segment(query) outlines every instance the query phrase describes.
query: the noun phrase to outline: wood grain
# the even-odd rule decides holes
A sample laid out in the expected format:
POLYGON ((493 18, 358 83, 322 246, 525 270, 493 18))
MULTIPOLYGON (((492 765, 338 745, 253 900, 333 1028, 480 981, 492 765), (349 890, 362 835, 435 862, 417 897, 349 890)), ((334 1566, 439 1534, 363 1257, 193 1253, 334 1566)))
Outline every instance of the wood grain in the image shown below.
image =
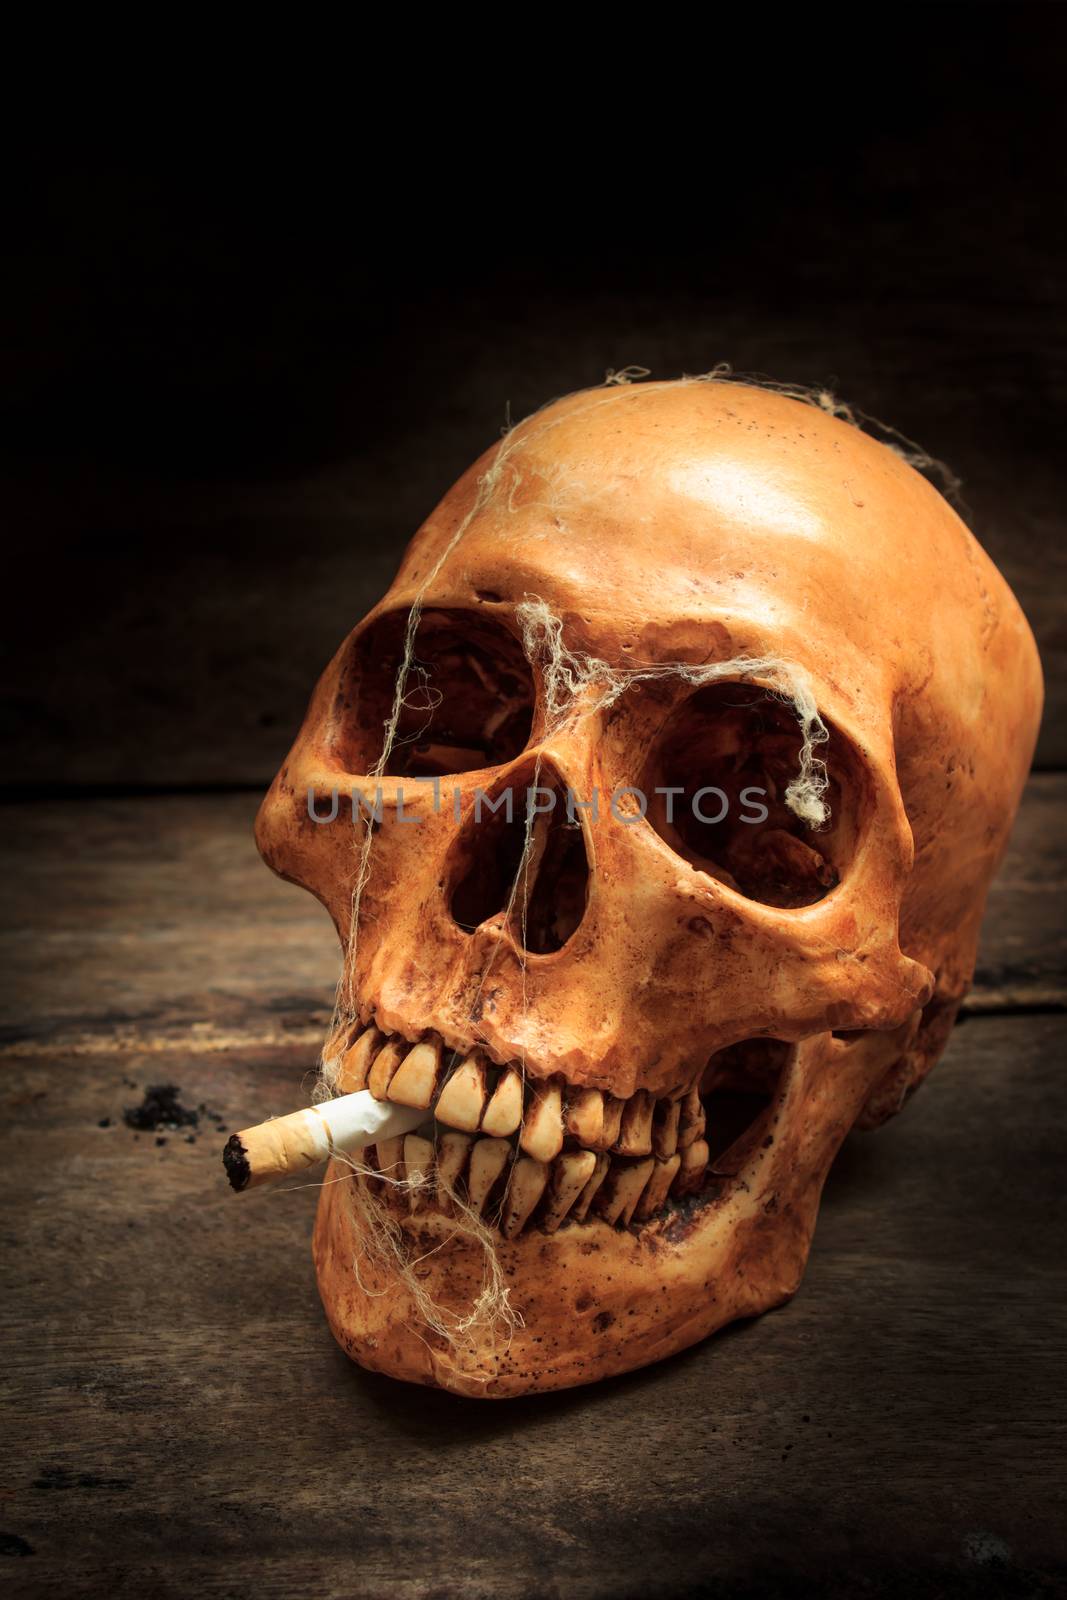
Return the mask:
MULTIPOLYGON (((481 1596, 752 1593, 752 1586, 805 1580, 823 1593, 969 1593, 984 1575, 1022 1593, 1067 1568, 1056 1481, 1062 1464, 1062 1086, 1063 1018, 1011 1018, 968 1022, 914 1107, 881 1134, 851 1141, 831 1179, 807 1281, 793 1305, 654 1369, 588 1391, 482 1407, 364 1375, 333 1347, 318 1306, 307 1246, 315 1189, 234 1199, 221 1178, 218 1131, 192 1145, 99 1126, 159 1074, 155 1057, 38 1058, 7 1074, 2 1101, 6 1152, 0 1183, 12 1250, 4 1309, 8 1459, 1 1528, 31 1550, 17 1565, 20 1594, 481 1596)), ((304 1060, 301 1051, 230 1051, 170 1058, 169 1076, 236 1126, 292 1099, 304 1060)))
MULTIPOLYGON (((70 803, 7 809, 5 872, 12 904, 4 934, 0 1195, 6 1244, 4 1469, 0 1477, 0 1544, 18 1595, 120 1596, 531 1596, 1052 1593, 1067 1572, 1058 1483, 1063 1461, 1065 1016, 976 1014, 956 1030, 946 1059, 903 1115, 878 1134, 851 1138, 831 1176, 806 1284, 791 1306, 650 1370, 588 1390, 484 1407, 362 1374, 333 1347, 317 1303, 308 1247, 315 1188, 231 1196, 218 1157, 227 1130, 295 1105, 324 1017, 334 970, 333 933, 309 897, 271 879, 250 845, 251 796, 70 803), (195 1140, 130 1131, 121 1112, 152 1082, 179 1084, 184 1104, 208 1106, 195 1140)), ((1062 947, 1054 941, 1064 862, 1053 828, 1067 779, 1035 779, 986 927, 982 1004, 1063 1004, 1062 947)))

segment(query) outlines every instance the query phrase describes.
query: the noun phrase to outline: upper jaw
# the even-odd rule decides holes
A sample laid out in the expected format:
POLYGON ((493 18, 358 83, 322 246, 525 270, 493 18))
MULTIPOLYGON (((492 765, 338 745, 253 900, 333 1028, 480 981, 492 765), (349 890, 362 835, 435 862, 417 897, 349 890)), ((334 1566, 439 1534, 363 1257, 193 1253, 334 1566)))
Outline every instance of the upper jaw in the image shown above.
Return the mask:
POLYGON ((383 1141, 365 1156, 383 1176, 403 1183, 374 1183, 381 1197, 412 1213, 469 1208, 508 1239, 534 1229, 552 1235, 563 1225, 586 1225, 596 1218, 614 1228, 640 1228, 669 1214, 682 1200, 719 1184, 711 1169, 701 1071, 659 1095, 643 1088, 624 1099, 601 1090, 572 1084, 559 1075, 531 1078, 517 1061, 498 1067, 479 1050, 449 1051, 434 1030, 413 1039, 359 1023, 335 1036, 326 1054, 328 1082, 341 1094, 367 1087, 377 1098, 427 1111, 426 1123, 411 1135, 383 1141))

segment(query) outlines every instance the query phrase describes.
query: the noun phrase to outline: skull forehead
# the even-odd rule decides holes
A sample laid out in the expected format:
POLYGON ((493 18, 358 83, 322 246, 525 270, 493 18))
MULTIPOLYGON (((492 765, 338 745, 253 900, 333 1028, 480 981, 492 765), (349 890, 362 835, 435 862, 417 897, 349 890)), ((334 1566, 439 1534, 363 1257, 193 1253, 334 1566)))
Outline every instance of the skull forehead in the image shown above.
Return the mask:
POLYGON ((968 533, 938 493, 894 453, 851 426, 801 402, 749 386, 696 381, 587 392, 569 397, 524 422, 457 484, 415 540, 395 588, 410 593, 441 560, 427 598, 485 590, 512 602, 534 593, 561 611, 598 609, 627 629, 637 620, 671 625, 679 618, 733 617, 751 644, 762 634, 813 633, 826 618, 840 651, 843 631, 867 660, 872 632, 924 638, 930 633, 929 588, 935 576, 942 591, 946 573, 960 577, 949 589, 952 604, 974 605, 977 589, 968 566, 968 533))

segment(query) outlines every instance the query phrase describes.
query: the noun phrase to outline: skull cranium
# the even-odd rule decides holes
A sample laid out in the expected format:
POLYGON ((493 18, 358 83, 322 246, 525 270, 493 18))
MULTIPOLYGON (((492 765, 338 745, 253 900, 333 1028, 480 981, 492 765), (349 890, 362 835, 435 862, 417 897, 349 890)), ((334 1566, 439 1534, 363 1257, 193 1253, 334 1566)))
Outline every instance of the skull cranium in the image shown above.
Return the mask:
POLYGON ((326 904, 347 954, 338 1027, 326 1051, 335 1082, 426 1105, 428 1126, 377 1161, 427 1181, 389 1196, 395 1234, 427 1297, 469 1331, 465 1348, 426 1321, 411 1274, 368 1246, 365 1215, 350 1197, 384 1187, 367 1174, 325 1186, 314 1241, 321 1291, 337 1339, 365 1366, 465 1393, 498 1396, 577 1384, 651 1362, 789 1297, 803 1273, 824 1176, 849 1129, 890 1116, 938 1058, 971 977, 986 891, 1009 832, 1035 740, 1042 686, 1033 637, 1004 580, 936 490, 887 447, 813 405, 744 384, 689 380, 581 392, 530 418, 470 469, 418 532, 387 595, 343 644, 318 685, 304 726, 260 813, 256 836, 267 862, 326 904), (484 1216, 517 1322, 505 1341, 463 1314, 485 1292, 484 1244, 456 1224, 472 1210, 484 1216), (816 704, 827 821, 797 805, 789 787, 812 745, 796 710, 806 692, 816 704), (316 823, 335 792, 366 806, 353 826, 316 823), (723 795, 726 815, 692 804, 699 790, 723 795), (521 797, 509 827, 504 792, 521 797))

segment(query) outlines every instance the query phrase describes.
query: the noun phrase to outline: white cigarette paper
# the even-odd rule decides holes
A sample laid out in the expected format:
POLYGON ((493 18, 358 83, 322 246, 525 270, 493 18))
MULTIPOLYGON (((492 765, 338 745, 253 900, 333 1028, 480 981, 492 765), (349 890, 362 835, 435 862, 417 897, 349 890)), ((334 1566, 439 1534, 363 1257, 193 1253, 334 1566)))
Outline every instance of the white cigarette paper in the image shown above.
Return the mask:
POLYGON ((377 1100, 368 1090, 362 1090, 266 1122, 231 1136, 222 1157, 231 1186, 239 1192, 320 1164, 333 1154, 351 1153, 378 1141, 408 1133, 428 1118, 428 1112, 377 1100))

